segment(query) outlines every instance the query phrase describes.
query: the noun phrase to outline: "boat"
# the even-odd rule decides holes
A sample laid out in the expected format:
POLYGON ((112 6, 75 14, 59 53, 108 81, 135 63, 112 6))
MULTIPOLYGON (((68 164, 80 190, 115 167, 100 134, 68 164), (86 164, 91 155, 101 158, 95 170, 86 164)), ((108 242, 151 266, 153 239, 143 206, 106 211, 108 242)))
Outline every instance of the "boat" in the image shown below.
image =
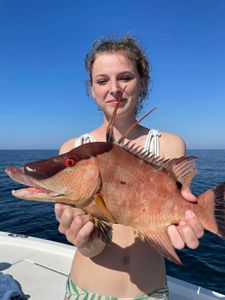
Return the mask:
MULTIPOLYGON (((24 293, 29 300, 60 300, 64 299, 66 280, 69 273, 72 261, 76 248, 70 245, 33 237, 5 232, 0 232, 0 272, 6 274, 12 275, 15 280, 19 282, 24 293)), ((225 295, 204 288, 175 278, 167 275, 170 294, 170 300, 206 300, 225 299, 225 295)))

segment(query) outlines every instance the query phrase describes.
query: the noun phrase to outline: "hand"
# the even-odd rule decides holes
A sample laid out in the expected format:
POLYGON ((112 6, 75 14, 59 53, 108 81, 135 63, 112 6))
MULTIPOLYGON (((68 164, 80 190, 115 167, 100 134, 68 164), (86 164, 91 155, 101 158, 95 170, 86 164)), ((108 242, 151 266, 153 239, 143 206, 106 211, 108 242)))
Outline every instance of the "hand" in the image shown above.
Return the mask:
MULTIPOLYGON (((192 211, 186 211, 185 216, 185 220, 180 221, 178 225, 177 226, 173 225, 169 226, 167 231, 169 236, 172 243, 175 248, 180 250, 184 248, 186 246, 192 249, 198 248, 199 244, 199 238, 201 238, 202 237, 204 233, 204 229, 198 219, 192 211)), ((187 188, 182 191, 182 193, 183 197, 188 201, 192 202, 196 202, 197 201, 196 197, 191 193, 191 191, 187 188)))
POLYGON ((88 215, 81 209, 68 205, 56 203, 55 206, 55 210, 56 218, 59 222, 59 232, 65 235, 68 241, 73 244, 78 248, 85 247, 88 242, 91 235, 94 229, 93 218, 89 215, 88 215))
POLYGON ((97 232, 95 231, 94 220, 92 216, 86 214, 84 210, 68 205, 56 203, 55 206, 55 210, 56 218, 59 222, 59 232, 65 235, 68 241, 77 247, 82 254, 86 256, 91 257, 95 256, 99 254, 103 251, 105 247, 105 243, 99 238, 97 232))

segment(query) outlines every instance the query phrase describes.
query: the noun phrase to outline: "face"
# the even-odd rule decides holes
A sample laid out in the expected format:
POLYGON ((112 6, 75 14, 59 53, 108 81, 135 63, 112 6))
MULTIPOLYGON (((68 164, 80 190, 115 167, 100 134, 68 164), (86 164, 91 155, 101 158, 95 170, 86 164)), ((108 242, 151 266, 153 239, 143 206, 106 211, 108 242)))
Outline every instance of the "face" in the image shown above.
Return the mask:
POLYGON ((121 96, 123 90, 126 85, 117 113, 117 117, 126 115, 131 117, 131 115, 135 116, 136 112, 136 108, 140 92, 142 91, 143 85, 141 80, 137 69, 135 63, 130 60, 127 56, 120 52, 114 53, 102 53, 97 55, 92 68, 92 95, 105 114, 105 115, 110 117, 112 114, 116 104, 121 96))

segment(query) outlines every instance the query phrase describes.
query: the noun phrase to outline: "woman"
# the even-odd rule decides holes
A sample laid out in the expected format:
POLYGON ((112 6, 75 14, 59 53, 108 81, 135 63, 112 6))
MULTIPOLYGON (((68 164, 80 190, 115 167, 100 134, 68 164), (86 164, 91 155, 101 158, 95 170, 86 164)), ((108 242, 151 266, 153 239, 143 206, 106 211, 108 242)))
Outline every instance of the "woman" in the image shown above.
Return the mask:
MULTIPOLYGON (((75 254, 67 287, 67 299, 88 298, 96 296, 124 298, 130 298, 143 297, 143 299, 168 299, 168 290, 166 284, 166 275, 164 259, 156 250, 136 237, 132 228, 117 224, 113 225, 113 236, 111 245, 106 245, 97 235, 94 227, 93 218, 80 209, 60 204, 55 205, 56 216, 60 223, 59 231, 64 234, 70 242, 76 246, 78 250, 75 254)), ((106 130, 110 118, 118 100, 123 95, 118 109, 114 126, 114 136, 117 141, 123 134, 136 120, 136 115, 141 108, 148 92, 149 70, 149 64, 143 52, 134 39, 129 37, 125 37, 120 40, 103 40, 94 45, 86 60, 86 67, 89 73, 91 93, 97 104, 103 112, 103 121, 102 125, 88 134, 65 142, 60 149, 61 154, 67 152, 85 142, 106 141, 106 130)), ((185 155, 185 143, 179 136, 166 132, 161 132, 138 125, 127 135, 126 139, 165 159, 179 157, 185 155)), ((186 245, 191 248, 196 248, 199 244, 198 240, 203 234, 203 229, 197 218, 191 211, 187 211, 183 221, 182 219, 178 226, 170 226, 167 230, 174 248, 181 249, 186 245)), ((195 197, 186 189, 182 195, 189 201, 195 201, 195 197)))

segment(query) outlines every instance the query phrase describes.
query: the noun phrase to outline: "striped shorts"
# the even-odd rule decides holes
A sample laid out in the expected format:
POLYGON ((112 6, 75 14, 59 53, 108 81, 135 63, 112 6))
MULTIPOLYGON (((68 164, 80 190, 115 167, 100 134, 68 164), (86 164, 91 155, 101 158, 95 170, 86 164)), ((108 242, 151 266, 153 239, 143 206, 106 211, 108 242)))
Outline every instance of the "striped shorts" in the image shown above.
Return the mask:
POLYGON ((72 280, 70 276, 68 276, 68 278, 66 286, 66 294, 67 300, 168 300, 169 298, 169 293, 167 285, 163 288, 152 293, 141 296, 130 298, 123 298, 108 296, 101 295, 78 287, 75 284, 72 280))

